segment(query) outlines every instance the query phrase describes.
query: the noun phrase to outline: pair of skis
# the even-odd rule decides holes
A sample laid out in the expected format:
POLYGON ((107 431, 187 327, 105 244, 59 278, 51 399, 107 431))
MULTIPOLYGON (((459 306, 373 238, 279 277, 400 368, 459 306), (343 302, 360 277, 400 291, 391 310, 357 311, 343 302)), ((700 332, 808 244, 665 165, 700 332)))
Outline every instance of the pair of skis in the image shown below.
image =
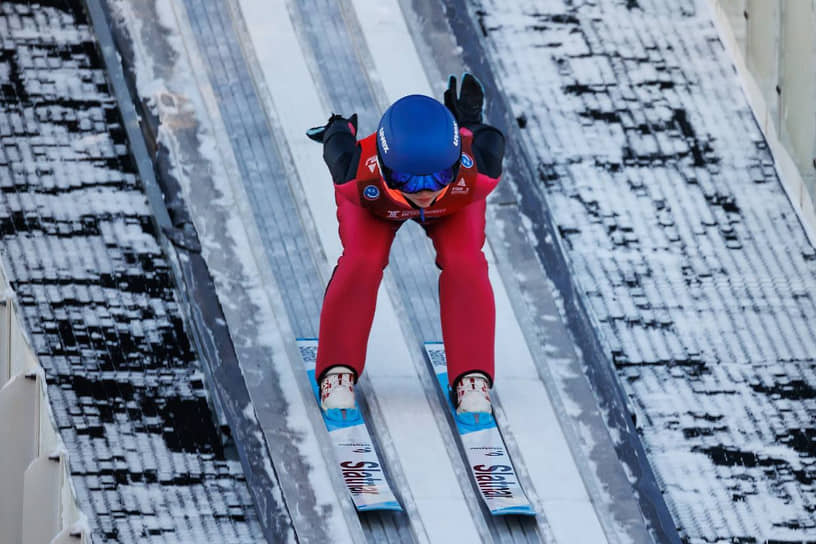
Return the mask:
MULTIPOLYGON (((448 392, 448 379, 444 345, 439 342, 426 342, 425 351, 433 367, 440 390, 444 396, 456 426, 460 443, 465 451, 473 480, 485 505, 493 515, 536 515, 522 489, 495 419, 488 413, 458 415, 448 392)), ((356 406, 353 410, 323 410, 323 418, 332 440, 335 456, 357 511, 385 510, 402 511, 401 507, 389 485, 361 412, 356 406)), ((317 339, 299 339, 297 343, 316 399, 319 403, 319 389, 315 374, 317 339)))

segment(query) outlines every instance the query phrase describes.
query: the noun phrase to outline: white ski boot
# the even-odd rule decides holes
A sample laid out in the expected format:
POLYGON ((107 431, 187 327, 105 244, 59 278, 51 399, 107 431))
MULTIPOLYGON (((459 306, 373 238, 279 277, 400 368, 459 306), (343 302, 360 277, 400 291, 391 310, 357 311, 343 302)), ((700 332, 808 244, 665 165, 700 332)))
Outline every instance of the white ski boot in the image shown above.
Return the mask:
POLYGON ((492 408, 489 391, 489 382, 486 376, 480 372, 474 372, 463 375, 456 384, 456 397, 457 413, 461 414, 466 413, 492 413, 492 408))
POLYGON ((354 373, 351 368, 344 366, 333 366, 326 371, 320 383, 320 388, 321 408, 325 411, 333 409, 340 409, 349 410, 355 408, 354 384, 354 373))

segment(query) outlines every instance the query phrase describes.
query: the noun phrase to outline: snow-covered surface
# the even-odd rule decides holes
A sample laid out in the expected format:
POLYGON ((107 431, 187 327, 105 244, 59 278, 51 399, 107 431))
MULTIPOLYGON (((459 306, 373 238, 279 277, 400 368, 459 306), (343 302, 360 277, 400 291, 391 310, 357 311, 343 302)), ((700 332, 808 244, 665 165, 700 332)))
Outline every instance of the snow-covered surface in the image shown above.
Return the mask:
POLYGON ((339 487, 324 460, 330 452, 328 443, 321 443, 314 430, 322 424, 318 414, 306 412, 313 402, 307 383, 301 383, 301 365, 297 351, 286 351, 294 338, 273 277, 265 264, 266 258, 241 181, 241 177, 202 60, 192 48, 196 47, 184 5, 179 2, 158 2, 149 10, 131 2, 110 2, 133 36, 135 73, 139 96, 149 100, 160 120, 159 140, 170 149, 175 161, 171 173, 180 183, 185 200, 193 216, 204 256, 208 263, 254 406, 245 410, 254 410, 264 430, 265 438, 278 472, 289 476, 281 479, 283 497, 289 504, 298 504, 298 508, 290 511, 295 528, 301 538, 350 540, 355 531, 342 519, 349 506, 338 504, 338 498, 331 490, 339 487), (153 8, 160 22, 161 38, 157 37, 156 23, 151 17, 153 8), (156 39, 164 40, 167 48, 157 47, 156 39))
MULTIPOLYGON (((499 392, 508 390, 502 412, 508 433, 521 443, 519 460, 531 476, 532 492, 539 494, 543 531, 556 533, 560 541, 603 541, 604 537, 556 418, 546 399, 547 393, 540 381, 503 289, 502 281, 493 268, 492 280, 496 289, 499 325, 497 351, 502 364, 499 392), (536 405, 542 416, 529 421, 530 405, 536 405), (547 509, 556 505, 561 507, 549 516, 547 509), (564 510, 565 499, 571 503, 570 508, 564 510), (527 395, 516 395, 521 390, 529 390, 527 395)), ((303 129, 317 122, 314 113, 331 109, 321 105, 313 88, 319 84, 306 72, 309 61, 300 54, 295 32, 286 25, 289 16, 281 6, 270 18, 270 7, 263 3, 244 1, 241 6, 265 80, 261 85, 271 93, 270 104, 292 151, 297 169, 330 262, 340 254, 330 188, 326 186, 327 176, 320 157, 320 149, 302 136, 303 129), (277 21, 276 32, 269 32, 269 20, 277 21)), ((369 75, 375 86, 381 83, 388 92, 378 98, 385 103, 411 92, 432 93, 397 4, 360 2, 353 5, 367 45, 363 58, 370 52, 373 60, 369 75)), ((395 317, 388 297, 381 296, 369 349, 367 373, 380 410, 384 411, 391 439, 406 445, 396 448, 404 471, 412 455, 422 455, 409 445, 416 444, 416 430, 410 433, 388 421, 387 413, 404 414, 396 396, 378 381, 380 372, 398 372, 402 365, 410 369, 407 356, 397 358, 393 343, 398 328, 388 332, 379 324, 395 317)), ((414 494, 421 493, 420 481, 409 478, 408 483, 414 494)), ((443 466, 431 480, 440 480, 450 469, 443 466)), ((450 527, 458 523, 446 515, 450 527)), ((425 463, 420 465, 427 474, 425 463)))
MULTIPOLYGON (((445 444, 449 437, 445 428, 440 429, 425 395, 401 331, 398 318, 388 295, 381 290, 370 343, 366 375, 376 397, 370 400, 378 409, 388 430, 397 459, 390 466, 398 465, 404 475, 402 490, 416 535, 425 535, 432 542, 454 539, 480 540, 479 530, 465 501, 445 444)), ((322 160, 322 148, 305 138, 304 131, 329 108, 320 102, 283 1, 272 6, 255 0, 241 0, 240 6, 269 91, 270 104, 291 149, 301 185, 295 189, 304 191, 328 260, 322 264, 328 271, 341 253, 332 187, 322 160), (276 21, 275 32, 269 32, 269 21, 276 21), (276 76, 286 72, 286 79, 276 76)))
MULTIPOLYGON (((516 462, 526 470, 533 485, 529 492, 539 501, 537 507, 558 542, 606 542, 605 537, 552 407, 546 390, 538 375, 506 293, 489 245, 484 248, 490 265, 490 272, 496 303, 496 359, 498 363, 495 393, 501 401, 504 429, 518 444, 519 455, 516 462), (535 409, 536 417, 530 418, 530 410, 535 409), (554 505, 562 505, 556 512, 554 505)), ((439 97, 427 79, 397 1, 354 0, 353 4, 379 79, 383 83, 388 104, 408 94, 419 93, 439 97)), ((387 355, 374 353, 371 360, 387 355)))
POLYGON ((557 0, 544 2, 473 2, 497 77, 519 123, 524 146, 539 169, 539 182, 565 243, 578 286, 590 307, 599 333, 631 402, 652 463, 680 532, 690 542, 805 540, 814 538, 813 490, 814 340, 816 257, 773 170, 772 160, 720 43, 704 2, 600 2, 577 5, 557 0))
MULTIPOLYGON (((701 0, 573 3, 560 0, 483 1, 469 3, 504 95, 518 120, 521 146, 538 164, 540 183, 569 256, 577 285, 625 390, 674 519, 688 543, 764 540, 801 541, 814 539, 813 448, 816 257, 778 183, 772 163, 701 0)), ((523 255, 493 238, 488 253, 498 306, 500 368, 497 412, 527 490, 540 513, 538 526, 499 526, 481 512, 418 344, 436 329, 433 323, 407 324, 415 302, 396 290, 407 271, 394 262, 379 299, 363 391, 365 408, 408 518, 358 518, 345 495, 294 344, 295 336, 314 336, 321 289, 340 251, 330 182, 317 146, 302 135, 332 110, 358 109, 365 132, 388 102, 409 92, 441 93, 425 76, 435 68, 416 53, 403 2, 216 2, 111 0, 110 4, 131 34, 138 92, 161 121, 159 134, 196 225, 253 402, 240 407, 243 418, 259 420, 269 455, 260 460, 295 527, 284 539, 463 541, 515 539, 567 542, 629 542, 608 510, 617 498, 593 478, 603 466, 585 453, 599 437, 578 421, 584 409, 568 391, 574 377, 555 345, 530 346, 513 313, 530 269, 503 260, 523 255), (330 12, 350 39, 331 43, 346 66, 318 54, 320 19, 330 12), (339 92, 330 78, 345 78, 343 66, 359 70, 369 93, 339 92), (541 352, 553 354, 548 382, 532 361, 541 352), (293 212, 278 219, 276 205, 293 212)), ((87 67, 90 33, 72 18, 81 12, 4 1, 0 7, 2 106, 0 119, 3 257, 55 397, 53 409, 70 457, 77 495, 99 541, 258 542, 262 533, 237 461, 201 452, 218 444, 197 362, 185 337, 147 203, 127 154, 100 69, 87 67), (173 423, 202 424, 192 446, 179 445, 173 423), (47 102, 33 108, 20 98, 47 102)), ((558 294, 547 293, 547 316, 518 315, 520 322, 566 320, 558 294)), ((406 228, 394 249, 417 251, 416 231, 406 228)), ((501 207, 494 233, 519 220, 501 207)))
MULTIPOLYGON (((387 295, 381 296, 370 351, 366 395, 381 444, 390 462, 389 470, 402 492, 415 538, 434 541, 462 535, 472 526, 468 539, 491 538, 468 483, 466 472, 439 403, 422 380, 429 377, 427 365, 410 354, 411 348, 405 344, 404 327, 387 295), (437 459, 436 467, 428 467, 427 458, 437 459)), ((285 23, 292 17, 283 3, 267 4, 244 2, 241 6, 252 42, 241 42, 245 50, 251 48, 249 70, 255 57, 262 72, 272 75, 254 80, 271 126, 275 129, 284 169, 293 168, 291 193, 304 196, 309 205, 296 211, 306 226, 313 221, 328 259, 315 247, 309 248, 317 262, 318 280, 324 282, 339 251, 331 187, 320 156, 320 148, 303 137, 303 129, 315 123, 314 112, 329 110, 317 96, 325 92, 304 69, 314 63, 301 55, 296 30, 285 23), (269 32, 269 21, 276 21, 276 32, 269 32), (287 78, 273 76, 286 72, 287 78)), ((512 359, 522 366, 506 369, 508 400, 498 408, 532 495, 541 487, 539 536, 552 541, 554 532, 561 541, 601 541, 605 539, 552 409, 545 399, 546 415, 529 424, 529 407, 548 395, 530 361, 530 355, 513 316, 499 276, 493 271, 500 311, 502 358, 512 359), (528 393, 516 398, 515 388, 528 393)), ((185 161, 190 166, 176 170, 200 232, 207 259, 217 281, 234 288, 231 296, 219 285, 220 295, 227 300, 227 319, 238 334, 247 315, 229 307, 236 292, 248 286, 222 280, 233 258, 221 258, 222 251, 232 252, 230 237, 208 226, 235 219, 219 215, 203 193, 199 178, 189 173, 195 166, 185 161)), ((216 90, 211 98, 206 98, 208 114, 218 126, 218 109, 228 125, 216 131, 216 140, 223 129, 235 142, 241 139, 229 110, 243 113, 240 101, 212 103, 223 95, 221 69, 211 68, 219 61, 199 32, 194 42, 184 28, 184 14, 176 9, 177 24, 181 24, 186 49, 194 60, 196 47, 203 49, 216 90)), ((281 252, 265 230, 271 226, 251 201, 268 197, 250 181, 254 173, 248 170, 250 183, 244 176, 248 204, 238 203, 240 222, 255 242, 251 244, 262 274, 264 269, 262 246, 274 271, 281 252), (258 228, 258 239, 251 233, 258 228)), ((162 107, 153 90, 161 87, 152 81, 161 70, 142 67, 153 71, 141 76, 140 92, 154 92, 149 99, 156 105, 163 122, 176 132, 178 123, 162 107)), ((242 193, 240 164, 229 165, 234 159, 222 138, 220 157, 235 175, 231 179, 233 195, 242 193)), ((218 11, 185 5, 199 29, 204 19, 213 25, 218 11)), ((209 93, 204 70, 193 60, 194 72, 205 96, 209 93)), ((172 92, 194 97, 195 91, 175 80, 172 92)), ((421 84, 414 90, 430 92, 423 74, 412 73, 410 79, 421 84)), ((179 150, 168 131, 162 136, 178 157, 179 150)), ((402 17, 394 3, 384 17, 402 17)), ((416 53, 408 46, 414 68, 421 69, 416 53)), ((372 82, 380 79, 376 64, 370 65, 372 82)), ((279 275, 265 284, 271 291, 275 282, 287 282, 279 275)), ((294 330, 299 336, 314 333, 301 325, 294 330)), ((299 324, 305 322, 292 311, 292 301, 284 303, 299 324)), ((394 98, 382 92, 377 99, 385 104, 394 98)), ((286 498, 293 505, 304 499, 291 495, 286 498)), ((311 483, 310 489, 324 489, 327 484, 311 483)), ((394 70, 382 68, 390 82, 394 70)), ((370 119, 378 116, 378 111, 366 111, 370 119)), ((287 289, 281 293, 285 300, 293 294, 287 289)), ((317 310, 307 301, 305 310, 317 310)), ((220 28, 214 31, 229 41, 220 28)), ((298 399, 283 399, 284 406, 298 399)), ((208 134, 197 135, 206 143, 208 134)), ((275 318, 283 316, 279 306, 275 318)), ((240 34, 241 22, 234 24, 240 34)), ((496 261, 488 250, 490 262, 496 261)), ((207 157, 215 163, 219 157, 207 157)), ((408 38, 401 43, 411 46, 408 38)))
POLYGON ((89 517, 77 524, 92 529, 94 542, 201 542, 210 539, 226 542, 257 542, 263 537, 239 462, 224 452, 217 423, 210 411, 197 360, 185 334, 166 256, 162 254, 146 198, 130 157, 116 103, 107 87, 106 76, 81 2, 61 2, 58 7, 5 0, 0 5, 0 159, 2 256, 32 343, 46 374, 53 416, 70 458, 70 471, 79 506, 89 517))

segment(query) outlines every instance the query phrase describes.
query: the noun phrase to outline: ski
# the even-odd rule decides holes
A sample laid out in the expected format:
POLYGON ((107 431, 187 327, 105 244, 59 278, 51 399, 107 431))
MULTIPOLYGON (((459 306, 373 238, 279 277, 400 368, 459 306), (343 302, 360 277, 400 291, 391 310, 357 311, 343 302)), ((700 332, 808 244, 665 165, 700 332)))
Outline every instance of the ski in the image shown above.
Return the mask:
POLYGON ((480 492, 483 501, 492 515, 524 515, 535 516, 535 512, 523 491, 497 424, 491 414, 457 414, 449 391, 446 358, 443 342, 425 342, 424 348, 435 373, 437 380, 450 412, 454 419, 460 442, 465 451, 474 484, 480 492))
MULTIPOLYGON (((355 507, 359 511, 387 510, 402 511, 402 507, 396 499, 386 479, 382 464, 375 450, 373 442, 361 412, 355 404, 355 409, 351 410, 334 409, 326 411, 321 410, 324 422, 331 438, 336 459, 355 507)), ((320 395, 315 373, 316 357, 318 343, 317 339, 298 339, 297 342, 316 401, 320 403, 320 395)))

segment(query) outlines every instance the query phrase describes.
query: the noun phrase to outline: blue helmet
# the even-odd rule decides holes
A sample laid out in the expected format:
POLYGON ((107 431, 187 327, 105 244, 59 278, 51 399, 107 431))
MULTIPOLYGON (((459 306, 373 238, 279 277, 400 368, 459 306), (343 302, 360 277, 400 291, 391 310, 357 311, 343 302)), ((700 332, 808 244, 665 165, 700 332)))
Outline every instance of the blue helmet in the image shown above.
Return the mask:
POLYGON ((447 107, 431 97, 420 95, 410 95, 402 98, 391 105, 382 116, 377 131, 377 151, 383 176, 388 186, 409 193, 425 190, 438 190, 448 185, 456 175, 461 155, 461 141, 458 124, 447 107))

